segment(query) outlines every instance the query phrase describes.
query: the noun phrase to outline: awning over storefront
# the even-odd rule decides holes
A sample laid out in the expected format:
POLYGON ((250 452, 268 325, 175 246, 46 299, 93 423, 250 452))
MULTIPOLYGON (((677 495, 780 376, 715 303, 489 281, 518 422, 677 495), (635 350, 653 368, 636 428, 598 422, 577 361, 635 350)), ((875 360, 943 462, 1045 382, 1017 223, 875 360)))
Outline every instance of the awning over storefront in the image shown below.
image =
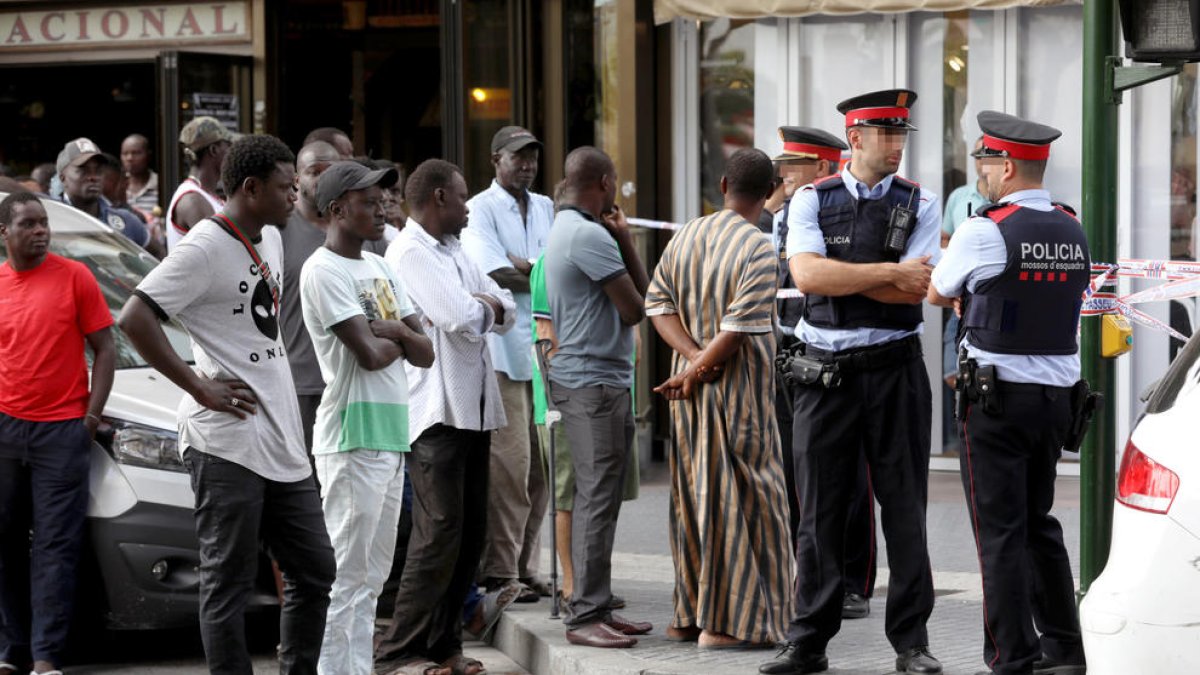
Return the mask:
POLYGON ((655 19, 657 23, 666 23, 676 18, 697 19, 701 20, 725 17, 740 19, 753 19, 775 17, 798 17, 817 14, 834 15, 846 15, 866 13, 894 13, 912 11, 925 11, 942 12, 975 9, 1002 9, 1019 6, 1047 6, 1067 4, 1080 4, 1079 0, 654 0, 655 19))

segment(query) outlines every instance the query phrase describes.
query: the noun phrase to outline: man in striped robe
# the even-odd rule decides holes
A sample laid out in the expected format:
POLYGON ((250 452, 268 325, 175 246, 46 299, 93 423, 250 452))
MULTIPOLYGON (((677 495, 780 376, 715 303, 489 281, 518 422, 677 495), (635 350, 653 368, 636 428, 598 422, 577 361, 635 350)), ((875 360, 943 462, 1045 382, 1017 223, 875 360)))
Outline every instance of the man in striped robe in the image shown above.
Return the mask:
POLYGON ((768 646, 783 638, 791 609, 789 584, 792 571, 785 484, 774 406, 774 313, 777 278, 775 255, 769 240, 755 225, 772 186, 774 172, 770 159, 759 150, 744 149, 731 156, 721 186, 726 203, 723 211, 690 222, 668 243, 648 291, 645 308, 659 334, 674 350, 672 377, 654 390, 670 399, 673 429, 669 463, 671 477, 670 538, 676 573, 674 617, 667 637, 678 640, 698 640, 701 648, 768 646))

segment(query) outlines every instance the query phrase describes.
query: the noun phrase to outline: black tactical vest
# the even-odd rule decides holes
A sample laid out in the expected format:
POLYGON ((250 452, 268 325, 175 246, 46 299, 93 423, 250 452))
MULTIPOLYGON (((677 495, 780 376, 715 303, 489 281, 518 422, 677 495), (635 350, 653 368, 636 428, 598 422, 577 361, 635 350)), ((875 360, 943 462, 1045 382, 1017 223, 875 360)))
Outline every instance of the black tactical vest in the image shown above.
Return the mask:
MULTIPOLYGON (((795 289, 795 284, 791 277, 788 264, 786 243, 789 229, 788 222, 791 199, 785 203, 778 229, 778 261, 779 289, 795 289)), ((777 299, 777 306, 780 325, 794 329, 803 315, 804 302, 802 298, 777 299)))
POLYGON ((995 222, 1004 240, 1007 252, 1006 266, 999 275, 979 283, 974 292, 964 295, 962 327, 973 346, 994 353, 1030 355, 1067 355, 1077 353, 1077 332, 1083 292, 1090 282, 1090 258, 1086 237, 1079 223, 1068 208, 1059 206, 1051 211, 1040 211, 1011 204, 989 206, 976 214, 995 222))
MULTIPOLYGON (((885 250, 884 244, 890 212, 895 205, 910 206, 915 211, 919 209, 920 189, 918 185, 898 176, 894 177, 887 192, 880 199, 858 199, 851 195, 840 175, 836 174, 813 184, 819 199, 818 223, 824 238, 827 258, 856 263, 899 262, 900 255, 885 250)), ((915 330, 922 320, 922 305, 882 303, 860 294, 832 297, 815 294, 805 294, 803 315, 807 324, 819 327, 836 328, 853 328, 866 327, 901 330, 915 330)))

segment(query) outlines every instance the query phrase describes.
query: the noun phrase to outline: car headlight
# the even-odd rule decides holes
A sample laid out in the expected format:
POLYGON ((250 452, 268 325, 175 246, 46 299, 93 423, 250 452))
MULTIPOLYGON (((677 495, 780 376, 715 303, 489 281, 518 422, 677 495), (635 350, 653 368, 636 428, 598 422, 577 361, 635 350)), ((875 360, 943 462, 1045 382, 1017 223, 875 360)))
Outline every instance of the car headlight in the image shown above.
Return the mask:
POLYGON ((178 432, 159 429, 121 420, 106 420, 112 427, 111 451, 116 461, 123 464, 182 472, 187 471, 182 463, 178 450, 178 432))

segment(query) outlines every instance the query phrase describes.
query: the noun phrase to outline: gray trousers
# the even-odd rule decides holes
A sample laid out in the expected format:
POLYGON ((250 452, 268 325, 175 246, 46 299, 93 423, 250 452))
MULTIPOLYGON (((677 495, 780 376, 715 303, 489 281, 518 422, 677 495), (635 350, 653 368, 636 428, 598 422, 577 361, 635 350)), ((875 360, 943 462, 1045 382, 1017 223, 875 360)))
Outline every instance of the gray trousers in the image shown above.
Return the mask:
POLYGON ((621 504, 627 462, 634 435, 629 387, 596 386, 573 389, 552 382, 551 397, 563 417, 563 425, 569 441, 575 473, 575 488, 572 518, 572 560, 574 564, 574 593, 563 622, 569 628, 607 620, 611 613, 608 607, 611 601, 611 561, 617 520, 621 504))

